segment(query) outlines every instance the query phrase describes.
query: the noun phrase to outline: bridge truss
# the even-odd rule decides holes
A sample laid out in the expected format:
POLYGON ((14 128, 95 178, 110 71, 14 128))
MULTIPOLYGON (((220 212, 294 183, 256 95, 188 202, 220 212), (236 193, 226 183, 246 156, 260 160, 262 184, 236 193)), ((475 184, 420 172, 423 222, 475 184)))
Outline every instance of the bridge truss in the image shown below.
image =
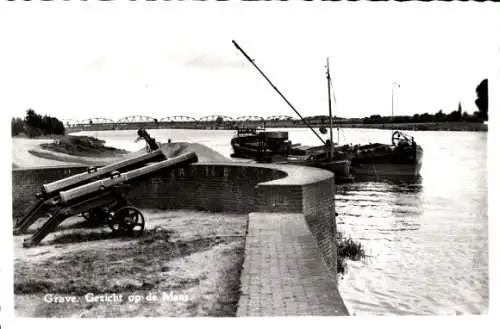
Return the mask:
POLYGON ((91 118, 87 119, 78 121, 78 124, 112 124, 115 122, 111 119, 105 118, 91 118))
POLYGON ((129 116, 121 118, 117 120, 117 123, 139 123, 154 122, 158 121, 154 118, 149 116, 137 115, 133 115, 135 116, 129 116))
POLYGON ((61 119, 61 122, 65 125, 63 126, 69 127, 77 125, 81 122, 80 121, 75 119, 61 119))
POLYGON ((196 118, 188 116, 184 116, 180 115, 181 116, 171 116, 160 119, 161 122, 197 122, 198 120, 196 118))
POLYGON ((250 121, 259 122, 263 122, 266 120, 263 117, 259 116, 239 116, 241 117, 237 117, 236 120, 238 122, 250 121))
POLYGON ((209 115, 211 116, 206 116, 202 117, 197 121, 202 122, 214 122, 218 120, 218 118, 223 118, 221 119, 225 122, 230 122, 235 121, 232 117, 223 115, 209 115))
POLYGON ((274 115, 266 118, 266 121, 283 121, 296 120, 293 117, 285 115, 274 115))

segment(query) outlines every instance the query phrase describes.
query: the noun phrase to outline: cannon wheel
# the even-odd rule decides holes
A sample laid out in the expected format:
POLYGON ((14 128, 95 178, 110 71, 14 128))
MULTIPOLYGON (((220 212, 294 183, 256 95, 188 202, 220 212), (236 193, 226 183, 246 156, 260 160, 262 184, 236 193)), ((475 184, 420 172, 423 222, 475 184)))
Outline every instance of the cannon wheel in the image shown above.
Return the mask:
POLYGON ((144 217, 141 211, 134 207, 130 206, 126 206, 117 210, 114 215, 109 218, 108 222, 108 226, 115 232, 131 233, 136 232, 140 233, 144 231, 145 223, 144 217))

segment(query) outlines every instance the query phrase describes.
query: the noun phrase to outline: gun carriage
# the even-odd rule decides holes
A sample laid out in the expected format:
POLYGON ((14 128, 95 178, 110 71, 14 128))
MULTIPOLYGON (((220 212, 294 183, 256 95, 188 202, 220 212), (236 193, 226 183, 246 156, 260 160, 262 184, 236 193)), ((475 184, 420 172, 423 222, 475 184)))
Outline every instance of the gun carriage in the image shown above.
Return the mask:
MULTIPOLYGON (((41 191, 35 195, 38 200, 15 225, 14 230, 14 234, 22 234, 42 215, 50 211, 57 202, 59 193, 85 184, 94 181, 110 176, 117 171, 123 172, 139 168, 149 162, 167 159, 161 150, 151 152, 131 158, 99 168, 91 167, 85 172, 67 177, 63 179, 45 184, 41 185, 41 191)), ((82 214, 84 218, 90 221, 94 221, 98 219, 100 210, 94 211, 87 211, 82 214)))
POLYGON ((91 167, 85 172, 43 185, 40 192, 36 194, 38 201, 34 206, 30 208, 24 217, 14 225, 14 234, 23 234, 34 223, 43 216, 48 214, 48 219, 32 236, 24 240, 24 246, 29 247, 39 244, 48 234, 56 229, 58 225, 68 218, 80 214, 85 218, 95 223, 105 223, 116 233, 133 234, 143 232, 145 225, 144 216, 141 211, 132 205, 126 196, 131 187, 141 182, 162 169, 171 169, 185 166, 198 161, 196 153, 190 152, 173 158, 167 159, 156 143, 153 151, 99 168, 91 167))

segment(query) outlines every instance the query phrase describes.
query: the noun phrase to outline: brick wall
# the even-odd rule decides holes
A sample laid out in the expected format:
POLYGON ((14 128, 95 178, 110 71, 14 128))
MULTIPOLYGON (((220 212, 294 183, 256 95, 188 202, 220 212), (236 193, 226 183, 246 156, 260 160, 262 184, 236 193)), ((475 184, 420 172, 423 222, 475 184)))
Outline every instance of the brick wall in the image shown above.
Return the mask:
POLYGON ((84 166, 67 166, 63 167, 53 167, 30 169, 12 169, 12 177, 13 217, 15 218, 22 217, 25 212, 33 205, 36 203, 35 194, 41 191, 41 185, 64 178, 68 176, 80 173, 85 171, 88 168, 84 166))
MULTIPOLYGON (((260 182, 275 180, 286 176, 285 172, 276 169, 256 166, 228 165, 218 164, 194 164, 183 168, 165 169, 134 186, 128 195, 131 202, 139 207, 148 207, 164 209, 191 209, 221 212, 247 213, 254 210, 256 186, 260 182)), ((36 202, 35 193, 39 192, 43 184, 85 171, 88 167, 80 166, 74 167, 64 167, 29 169, 13 169, 12 173, 13 199, 13 214, 15 218, 21 217, 28 208, 36 202)), ((272 197, 273 193, 289 195, 289 190, 268 188, 273 192, 266 192, 266 197, 260 198, 259 207, 261 208, 267 204, 272 210, 272 200, 283 198, 272 197)), ((287 205, 280 203, 280 209, 287 205)), ((267 190, 266 186, 260 190, 267 190)))
POLYGON ((336 238, 335 201, 334 203, 335 191, 334 177, 330 179, 304 186, 303 191, 303 212, 308 226, 314 237, 325 262, 326 267, 331 273, 336 274, 337 251, 336 238))
MULTIPOLYGON (((135 186, 128 195, 132 203, 140 207, 151 207, 163 209, 191 209, 221 212, 248 213, 255 210, 256 187, 258 183, 278 179, 287 175, 280 170, 255 166, 214 164, 194 164, 184 168, 166 169, 135 186)), ((278 193, 288 194, 287 190, 281 189, 278 193)))
POLYGON ((255 193, 255 204, 254 211, 259 212, 279 212, 298 213, 302 213, 303 209, 302 200, 302 186, 298 185, 290 185, 286 186, 274 185, 257 185, 255 193))

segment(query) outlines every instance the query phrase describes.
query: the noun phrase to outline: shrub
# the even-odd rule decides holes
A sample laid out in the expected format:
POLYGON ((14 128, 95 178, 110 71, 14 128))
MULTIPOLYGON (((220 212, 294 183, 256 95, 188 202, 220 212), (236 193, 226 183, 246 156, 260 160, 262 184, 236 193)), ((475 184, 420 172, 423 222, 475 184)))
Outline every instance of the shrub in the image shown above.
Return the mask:
POLYGON ((338 233, 337 242, 337 274, 344 274, 346 271, 346 259, 358 261, 366 257, 365 251, 360 242, 356 243, 351 237, 346 238, 340 233, 338 233))

